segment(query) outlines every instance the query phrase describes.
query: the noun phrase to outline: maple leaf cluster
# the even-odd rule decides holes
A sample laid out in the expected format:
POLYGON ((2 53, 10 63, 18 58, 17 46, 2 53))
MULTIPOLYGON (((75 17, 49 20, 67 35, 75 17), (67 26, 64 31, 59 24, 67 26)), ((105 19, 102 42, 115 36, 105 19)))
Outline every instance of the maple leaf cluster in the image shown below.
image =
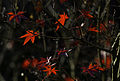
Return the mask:
POLYGON ((40 62, 39 60, 35 58, 31 60, 32 59, 25 59, 22 64, 22 67, 25 69, 29 69, 29 67, 36 68, 40 71, 45 72, 47 75, 47 77, 51 75, 52 73, 56 75, 56 71, 60 71, 58 70, 56 70, 54 66, 56 64, 50 64, 51 57, 48 58, 48 56, 46 60, 46 58, 41 58, 40 62))
MULTIPOLYGON (((39 34, 38 32, 33 32, 33 30, 28 30, 28 31, 26 31, 28 33, 20 37, 20 38, 23 38, 26 37, 25 41, 25 40, 23 45, 25 45, 30 40, 32 41, 33 44, 35 39, 35 36, 38 36, 39 34)), ((25 19, 26 17, 23 14, 25 13, 23 11, 18 12, 17 14, 14 14, 13 12, 9 12, 8 15, 12 15, 10 16, 9 21, 12 21, 13 19, 16 19, 16 21, 17 23, 20 23, 21 20, 21 18, 24 18, 25 19)), ((57 25, 56 31, 59 29, 60 25, 59 23, 61 23, 64 26, 65 22, 66 19, 70 18, 67 15, 65 15, 65 13, 63 15, 59 15, 60 16, 60 19, 58 19, 58 21, 55 22, 55 24, 59 24, 57 25), (60 22, 58 23, 58 22, 60 22)), ((40 20, 38 19, 38 20, 36 20, 36 23, 40 25, 43 27, 45 26, 45 21, 44 20, 40 20)))
MULTIPOLYGON (((111 56, 108 55, 107 54, 106 59, 101 58, 103 59, 101 59, 102 61, 102 65, 104 65, 106 69, 110 69, 111 65, 111 56), (105 63, 105 61, 106 61, 106 62, 105 63)), ((95 62, 99 65, 100 65, 100 61, 99 63, 98 58, 95 58, 95 62)))
POLYGON ((104 24, 100 24, 99 28, 100 30, 100 31, 96 28, 98 27, 90 27, 89 26, 88 31, 98 32, 101 32, 106 31, 105 25, 104 24))
MULTIPOLYGON (((48 57, 46 58, 40 58, 40 61, 37 59, 36 58, 32 59, 28 59, 24 60, 24 61, 22 65, 23 68, 28 69, 29 67, 36 68, 40 71, 46 73, 46 75, 47 77, 51 75, 52 73, 56 75, 56 71, 59 71, 54 67, 55 63, 51 64, 52 57, 48 57)), ((25 35, 20 36, 19 38, 25 38, 23 45, 26 45, 30 40, 33 44, 35 41, 35 37, 36 37, 40 38, 40 34, 39 31, 27 30, 25 35)), ((90 64, 87 69, 87 67, 82 67, 83 71, 84 74, 86 72, 92 76, 94 76, 94 73, 100 71, 105 71, 105 68, 103 68, 96 64, 90 64)), ((57 32, 60 27, 61 26, 65 27, 65 21, 70 18, 68 16, 64 11, 64 14, 60 14, 59 17, 60 17, 57 21, 56 20, 54 24, 58 25, 57 26, 56 30, 57 32)), ((23 14, 26 12, 21 11, 16 14, 15 14, 12 12, 8 13, 9 16, 10 14, 9 21, 13 21, 11 20, 15 19, 17 23, 20 23, 22 17, 24 20, 25 18, 23 14)), ((86 30, 88 31, 97 32, 103 32, 107 31, 106 26, 105 24, 101 23, 100 22, 99 26, 97 25, 94 27, 90 27, 86 30)), ((94 17, 95 16, 91 15, 91 11, 87 11, 83 9, 80 11, 81 15, 76 19, 78 19, 82 17, 85 19, 89 19, 91 21, 94 17)), ((59 55, 64 55, 68 57, 68 51, 69 53, 72 49, 67 50, 64 48, 65 49, 61 49, 56 51, 59 57, 59 55)), ((84 24, 85 24, 87 23, 83 22, 82 21, 83 25, 79 26, 75 26, 75 30, 78 29, 80 29, 76 31, 76 32, 78 36, 82 34, 82 28, 84 28, 84 24)), ((39 19, 35 21, 36 24, 41 26, 42 28, 45 27, 45 20, 39 20, 39 19)), ((42 9, 43 8, 39 5, 42 3, 38 2, 37 7, 35 8, 38 14, 42 9)), ((80 41, 76 41, 72 44, 74 44, 74 46, 78 46, 79 42, 80 41)), ((62 5, 65 1, 69 1, 67 0, 60 0, 59 1, 62 5)), ((109 65, 111 64, 106 64, 107 68, 111 67, 109 65)), ((72 79, 68 78, 68 80, 74 81, 72 79)), ((102 63, 104 63, 104 60, 102 60, 102 63)), ((111 63, 110 60, 109 58, 109 63, 111 63)), ((113 24, 115 23, 111 22, 109 22, 113 24)))
POLYGON ((94 77, 94 72, 103 71, 105 71, 105 69, 101 67, 97 64, 92 65, 91 63, 88 67, 89 68, 84 67, 80 67, 84 70, 82 71, 83 73, 86 72, 92 76, 94 77))

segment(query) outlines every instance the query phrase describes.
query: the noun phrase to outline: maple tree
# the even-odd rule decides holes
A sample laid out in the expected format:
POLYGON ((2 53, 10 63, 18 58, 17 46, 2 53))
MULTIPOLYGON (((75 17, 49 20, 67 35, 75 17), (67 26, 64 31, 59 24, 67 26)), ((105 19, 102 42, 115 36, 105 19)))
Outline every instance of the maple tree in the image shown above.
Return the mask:
MULTIPOLYGON (((95 1, 83 0, 82 1, 76 0, 39 0, 35 0, 26 2, 17 0, 11 4, 12 9, 6 8, 1 10, 0 21, 1 22, 0 27, 0 33, 4 33, 2 41, 5 43, 2 43, 0 39, 0 45, 3 45, 4 50, 0 53, 6 56, 6 50, 11 50, 13 47, 12 54, 15 50, 15 57, 12 61, 19 58, 23 63, 15 68, 19 69, 21 70, 17 73, 21 73, 22 78, 23 78, 27 81, 27 79, 42 81, 63 81, 61 80, 72 81, 76 80, 79 81, 106 81, 110 78, 114 78, 108 75, 114 73, 109 70, 115 70, 112 61, 115 60, 111 57, 106 56, 114 56, 116 61, 116 58, 120 58, 115 54, 111 54, 113 50, 118 53, 120 48, 115 45, 115 51, 113 48, 112 44, 119 31, 118 28, 119 25, 116 24, 116 11, 110 9, 105 7, 110 7, 110 4, 106 2, 97 5, 99 1, 93 0, 95 1), (25 39, 22 47, 20 41, 24 41, 20 38, 25 38, 25 39), (60 31, 60 27, 64 27, 64 31, 60 31), (27 34, 22 35, 24 31, 27 34), (32 45, 27 42, 31 41, 32 45), (103 75, 101 80, 101 76, 96 75, 103 75), (31 79, 32 76, 36 79, 31 79), (39 40, 35 39, 37 36, 39 40), (10 22, 14 19, 13 23, 10 22), (105 3, 107 5, 101 5, 105 3), (6 12, 8 16, 5 16, 6 12), (106 53, 101 52, 105 51, 106 53), (5 26, 4 28, 1 26, 5 26), (7 41, 7 37, 9 37, 8 39, 7 41), (87 76, 90 75, 90 77, 87 76), (21 21, 22 18, 22 23, 21 21)), ((11 63, 9 67, 7 64, 6 68, 17 65, 15 61, 15 64, 11 63)), ((114 42, 118 44, 118 40, 114 42)), ((116 64, 118 68, 119 64, 116 64)), ((8 73, 2 73, 5 75, 8 73)), ((17 74, 16 72, 12 75, 17 74)), ((14 79, 10 81, 15 81, 14 79)), ((2 60, 0 63, 1 64, 2 60)), ((7 76, 2 76, 5 77, 7 76)), ((16 77, 11 77, 14 78, 16 77)), ((115 80, 118 81, 120 80, 115 80)))

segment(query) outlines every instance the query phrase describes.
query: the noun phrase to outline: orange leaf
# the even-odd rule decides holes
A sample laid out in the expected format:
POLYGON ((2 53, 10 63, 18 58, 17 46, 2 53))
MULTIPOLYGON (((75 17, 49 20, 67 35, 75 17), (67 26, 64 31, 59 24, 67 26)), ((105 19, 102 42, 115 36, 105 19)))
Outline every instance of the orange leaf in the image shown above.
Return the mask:
POLYGON ((9 19, 10 22, 13 18, 15 18, 16 15, 12 15, 9 19))
POLYGON ((29 37, 28 36, 25 40, 23 45, 24 45, 32 38, 29 37))
POLYGON ((88 28, 88 31, 100 32, 95 28, 97 27, 92 27, 94 28, 88 28))
POLYGON ((56 76, 56 71, 57 71, 59 70, 55 70, 55 66, 52 70, 52 71, 56 76))
POLYGON ((42 71, 47 72, 47 76, 48 76, 52 73, 56 75, 56 71, 59 71, 54 69, 56 68, 54 66, 53 70, 50 65, 44 67, 47 69, 42 71))
POLYGON ((12 12, 6 14, 10 15, 14 15, 14 13, 12 12))
POLYGON ((10 21, 15 18, 16 18, 16 22, 19 23, 20 19, 19 20, 18 16, 21 18, 24 16, 20 14, 23 14, 25 12, 21 11, 19 12, 16 14, 15 14, 12 12, 11 12, 7 14, 12 16, 9 18, 9 22, 10 21))
POLYGON ((42 60, 38 63, 41 64, 47 62, 47 59, 43 58, 40 59, 42 60))
POLYGON ((22 65, 23 68, 27 68, 30 64, 30 60, 28 59, 24 60, 24 61, 22 65))
POLYGON ((93 16, 89 14, 86 14, 86 16, 90 17, 88 18, 93 18, 93 16))
POLYGON ((58 24, 56 30, 57 31, 58 30, 60 25, 58 23, 58 22, 61 23, 64 27, 65 21, 65 20, 69 18, 66 14, 65 16, 65 11, 63 15, 58 15, 60 16, 60 20, 59 18, 57 23, 57 21, 56 20, 55 24, 58 24))
POLYGON ((35 37, 34 35, 32 38, 31 36, 31 40, 33 44, 34 43, 35 37))
POLYGON ((36 36, 38 36, 38 33, 36 32, 33 33, 33 30, 32 30, 25 31, 28 33, 20 37, 21 38, 27 37, 26 38, 23 45, 25 45, 31 38, 32 43, 34 43, 35 37, 36 36))
POLYGON ((90 19, 90 18, 94 18, 93 17, 90 13, 90 11, 85 11, 84 8, 81 12, 83 16, 84 16, 90 19))
POLYGON ((92 64, 90 64, 88 69, 92 69, 93 68, 92 64))
POLYGON ((22 11, 18 12, 17 15, 20 15, 25 13, 22 11))

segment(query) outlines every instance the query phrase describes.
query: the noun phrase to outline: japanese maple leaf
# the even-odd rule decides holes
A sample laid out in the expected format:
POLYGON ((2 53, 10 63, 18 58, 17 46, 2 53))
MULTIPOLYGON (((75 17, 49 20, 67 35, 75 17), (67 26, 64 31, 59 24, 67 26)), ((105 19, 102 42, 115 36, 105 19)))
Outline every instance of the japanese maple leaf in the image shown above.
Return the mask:
POLYGON ((93 72, 104 71, 105 69, 101 67, 100 67, 96 64, 92 65, 91 63, 88 68, 84 67, 82 67, 83 71, 84 72, 88 72, 91 76, 95 76, 93 74, 93 72))
POLYGON ((59 28, 60 27, 60 24, 58 24, 58 22, 61 23, 64 26, 65 22, 66 19, 70 18, 67 15, 65 15, 65 11, 63 15, 59 15, 60 16, 60 19, 58 19, 58 22, 56 21, 55 24, 58 24, 56 30, 57 31, 59 28))
POLYGON ((105 59, 107 60, 106 63, 106 68, 110 68, 111 66, 111 57, 109 56, 105 59))
POLYGON ((20 37, 21 38, 27 37, 26 38, 23 44, 24 46, 29 40, 33 41, 31 42, 34 43, 35 37, 36 36, 38 36, 40 34, 36 32, 33 32, 33 30, 32 30, 25 31, 28 33, 20 37))
POLYGON ((67 52, 69 52, 73 49, 65 50, 65 48, 64 49, 58 50, 57 51, 58 55, 62 54, 66 54, 64 55, 68 56, 67 52))
MULTIPOLYGON (((109 69, 111 66, 111 57, 109 56, 107 56, 106 59, 103 59, 102 57, 102 64, 107 68, 105 69, 109 69), (105 61, 106 61, 106 62, 105 63, 105 61)), ((99 58, 95 58, 95 62, 99 65, 100 65, 100 63, 98 59, 99 58)))
POLYGON ((93 72, 89 69, 85 67, 82 67, 83 71, 81 71, 85 73, 86 72, 92 76, 94 77, 94 76, 93 72))
POLYGON ((46 58, 42 58, 41 56, 41 61, 38 63, 41 64, 47 62, 47 59, 46 58))
POLYGON ((21 11, 16 14, 12 13, 14 12, 9 12, 8 15, 11 15, 9 19, 9 21, 13 21, 11 20, 16 19, 16 21, 18 24, 21 20, 21 18, 25 18, 23 19, 27 18, 23 15, 24 13, 25 12, 21 11))
POLYGON ((31 60, 30 59, 26 59, 26 61, 25 59, 22 65, 22 67, 26 69, 30 64, 31 60))
POLYGON ((90 64, 88 69, 90 69, 94 71, 101 70, 99 71, 104 71, 105 69, 101 67, 100 68, 98 64, 93 64, 95 65, 90 64))
POLYGON ((91 27, 93 28, 88 28, 88 31, 100 32, 95 28, 97 27, 91 27))
POLYGON ((50 58, 51 60, 50 56, 48 59, 48 56, 46 60, 46 58, 41 58, 41 60, 42 61, 38 62, 38 68, 39 70, 43 68, 44 66, 45 68, 45 65, 50 63, 50 58))
POLYGON ((83 16, 84 16, 89 19, 94 17, 91 15, 90 14, 91 11, 85 11, 84 8, 81 12, 83 16))
POLYGON ((104 25, 105 24, 100 24, 100 32, 105 31, 106 31, 106 29, 104 25))
POLYGON ((100 28, 99 26, 100 30, 100 31, 97 30, 97 27, 93 27, 91 28, 92 27, 88 28, 88 31, 100 32, 105 31, 106 31, 106 29, 104 25, 105 24, 100 24, 100 28))
POLYGON ((41 61, 37 64, 44 64, 42 63, 49 64, 50 64, 50 59, 51 61, 52 56, 45 58, 41 58, 41 61))
POLYGON ((59 55, 68 51, 69 50, 57 50, 58 54, 59 55))
POLYGON ((82 16, 89 19, 93 18, 93 16, 89 13, 92 11, 85 11, 83 8, 82 10, 78 12, 82 13, 82 15, 81 15, 76 19, 78 19, 82 16))
POLYGON ((54 69, 56 68, 54 66, 53 70, 50 65, 44 67, 47 69, 42 71, 47 72, 47 76, 48 76, 52 73, 56 75, 56 71, 59 71, 54 69))

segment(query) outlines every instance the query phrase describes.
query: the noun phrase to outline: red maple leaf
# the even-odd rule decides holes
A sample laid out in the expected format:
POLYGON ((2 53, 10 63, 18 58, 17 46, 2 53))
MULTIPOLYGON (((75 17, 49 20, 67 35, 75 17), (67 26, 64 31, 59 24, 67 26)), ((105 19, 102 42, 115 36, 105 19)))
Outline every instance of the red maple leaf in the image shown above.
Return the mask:
POLYGON ((105 31, 106 31, 105 25, 104 24, 100 24, 100 32, 105 31))
POLYGON ((24 62, 22 63, 22 67, 25 68, 27 68, 30 64, 31 60, 30 62, 30 59, 28 59, 24 60, 24 62))
MULTIPOLYGON (((109 69, 111 66, 111 57, 109 55, 105 57, 107 58, 105 59, 102 58, 102 64, 107 68, 105 69, 109 69), (105 63, 105 61, 106 61, 106 62, 105 63)), ((100 65, 100 63, 98 59, 99 58, 95 58, 95 62, 99 65, 100 65)))
POLYGON ((68 52, 68 50, 57 50, 58 54, 59 55, 63 53, 68 52))
POLYGON ((58 22, 56 21, 55 24, 58 24, 56 30, 57 31, 59 28, 60 27, 60 24, 58 24, 58 22, 61 23, 64 26, 65 22, 66 19, 70 18, 67 15, 65 15, 65 11, 63 15, 59 15, 60 16, 60 19, 58 19, 58 22))
POLYGON ((66 48, 55 51, 59 54, 57 55, 63 54, 68 57, 68 54, 66 54, 72 50, 73 49, 66 50, 64 49, 66 48))
POLYGON ((84 9, 80 12, 82 12, 82 15, 90 19, 91 18, 93 18, 92 14, 91 16, 90 13, 92 11, 85 11, 84 9))
POLYGON ((76 40, 74 41, 69 45, 74 46, 78 46, 79 42, 80 41, 76 40))
POLYGON ((53 70, 50 65, 44 67, 47 69, 42 71, 47 72, 47 76, 48 76, 52 73, 56 75, 56 71, 59 71, 54 69, 56 68, 54 66, 53 70))
POLYGON ((42 58, 41 57, 41 61, 38 62, 38 69, 40 70, 45 67, 47 60, 48 59, 42 58))
POLYGON ((100 24, 100 28, 99 26, 100 30, 101 31, 97 30, 97 27, 89 27, 88 30, 89 31, 99 32, 106 31, 106 29, 104 25, 105 24, 100 24))
POLYGON ((100 67, 96 64, 92 65, 91 63, 88 68, 84 67, 82 67, 83 71, 84 72, 88 72, 91 76, 95 76, 93 74, 93 72, 104 71, 105 69, 101 67, 100 67))
POLYGON ((11 15, 9 19, 9 21, 11 21, 15 18, 17 23, 19 23, 21 18, 25 18, 25 16, 21 14, 25 14, 23 13, 25 12, 21 11, 19 12, 16 14, 15 14, 12 12, 8 13, 8 15, 11 15))
POLYGON ((89 19, 94 17, 89 13, 92 11, 85 11, 83 8, 80 12, 83 14, 81 15, 77 18, 78 20, 81 16, 85 16, 84 17, 89 19))
POLYGON ((26 38, 23 44, 24 46, 29 40, 33 41, 31 42, 34 43, 35 37, 36 36, 38 36, 40 34, 36 32, 33 32, 33 30, 32 30, 25 31, 28 33, 20 37, 21 38, 27 37, 26 38))
POLYGON ((88 28, 88 31, 100 32, 95 28, 97 27, 91 27, 93 28, 88 28))

